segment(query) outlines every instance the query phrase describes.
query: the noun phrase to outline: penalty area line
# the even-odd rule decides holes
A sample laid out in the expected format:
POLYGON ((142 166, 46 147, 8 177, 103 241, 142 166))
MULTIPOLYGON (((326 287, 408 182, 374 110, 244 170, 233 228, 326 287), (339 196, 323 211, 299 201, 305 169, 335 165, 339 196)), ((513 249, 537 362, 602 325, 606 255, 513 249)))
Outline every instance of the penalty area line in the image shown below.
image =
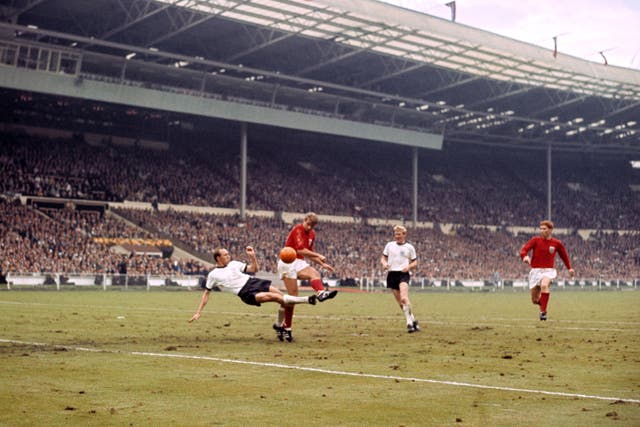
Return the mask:
POLYGON ((618 401, 632 403, 640 403, 640 399, 635 399, 562 392, 511 387, 476 384, 471 383, 423 378, 397 376, 344 371, 267 362, 262 362, 197 355, 177 354, 137 351, 110 350, 33 342, 5 339, 0 339, 0 343, 4 343, 37 346, 47 346, 82 352, 95 352, 150 357, 196 360, 203 360, 221 363, 226 363, 302 371, 341 376, 402 381, 434 384, 458 387, 535 394, 563 397, 610 401, 618 401))

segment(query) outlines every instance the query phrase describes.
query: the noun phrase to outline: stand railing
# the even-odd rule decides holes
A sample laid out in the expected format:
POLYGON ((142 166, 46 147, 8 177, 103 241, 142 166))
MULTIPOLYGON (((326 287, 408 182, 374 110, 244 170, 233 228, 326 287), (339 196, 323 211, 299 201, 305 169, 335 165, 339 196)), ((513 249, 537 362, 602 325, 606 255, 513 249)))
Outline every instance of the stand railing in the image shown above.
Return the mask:
MULTIPOLYGON (((194 289, 202 287, 206 277, 202 275, 161 275, 68 273, 21 273, 9 272, 6 277, 7 289, 32 287, 30 288, 53 289, 58 290, 76 288, 101 288, 105 290, 150 289, 194 289)), ((470 291, 493 291, 528 290, 528 282, 524 279, 474 280, 466 279, 411 277, 411 290, 470 291)), ((568 280, 562 279, 552 282, 553 288, 568 290, 617 290, 640 289, 640 278, 602 278, 581 278, 568 280)), ((358 289, 366 292, 379 291, 386 288, 385 277, 364 277, 355 279, 337 280, 324 280, 329 287, 341 287, 358 289)), ((262 275, 258 272, 258 276, 270 279, 278 287, 281 283, 275 275, 262 275)))

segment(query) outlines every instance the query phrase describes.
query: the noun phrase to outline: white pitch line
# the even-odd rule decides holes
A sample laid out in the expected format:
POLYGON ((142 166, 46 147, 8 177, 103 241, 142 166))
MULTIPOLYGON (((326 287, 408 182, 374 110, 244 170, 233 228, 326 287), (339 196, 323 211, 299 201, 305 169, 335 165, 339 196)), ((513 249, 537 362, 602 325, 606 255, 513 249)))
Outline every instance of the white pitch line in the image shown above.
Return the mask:
POLYGON ((223 363, 227 363, 284 369, 327 374, 341 376, 350 376, 355 377, 427 383, 460 387, 494 390, 534 394, 540 394, 564 397, 611 401, 619 401, 631 403, 640 403, 640 399, 635 399, 560 392, 551 391, 487 385, 421 378, 350 372, 275 363, 250 361, 207 356, 161 353, 138 351, 104 350, 92 348, 21 341, 0 338, 0 342, 5 343, 39 346, 50 346, 70 350, 86 352, 98 352, 116 354, 181 359, 204 360, 223 363))

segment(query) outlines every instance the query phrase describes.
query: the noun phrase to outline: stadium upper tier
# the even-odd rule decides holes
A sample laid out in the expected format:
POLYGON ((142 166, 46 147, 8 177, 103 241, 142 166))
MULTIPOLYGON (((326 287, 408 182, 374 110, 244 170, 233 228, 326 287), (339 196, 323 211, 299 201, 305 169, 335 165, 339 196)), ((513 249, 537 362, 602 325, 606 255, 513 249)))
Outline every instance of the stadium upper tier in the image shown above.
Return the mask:
MULTIPOLYGON (((232 111, 250 104, 265 117, 278 116, 278 126, 292 125, 297 117, 300 129, 314 120, 333 125, 315 127, 317 132, 335 132, 347 122, 367 125, 360 129, 407 132, 405 139, 415 145, 416 133, 433 137, 428 147, 439 148, 438 136, 444 135, 445 143, 463 143, 580 150, 614 150, 638 153, 640 149, 640 71, 586 61, 511 39, 376 1, 358 0, 212 0, 110 1, 49 0, 11 3, 0 10, 0 86, 139 106, 141 101, 154 102, 157 109, 168 111, 193 109, 193 114, 222 116, 232 111), (217 97, 226 101, 223 109, 217 97)), ((236 115, 237 120, 251 121, 251 117, 236 115)))

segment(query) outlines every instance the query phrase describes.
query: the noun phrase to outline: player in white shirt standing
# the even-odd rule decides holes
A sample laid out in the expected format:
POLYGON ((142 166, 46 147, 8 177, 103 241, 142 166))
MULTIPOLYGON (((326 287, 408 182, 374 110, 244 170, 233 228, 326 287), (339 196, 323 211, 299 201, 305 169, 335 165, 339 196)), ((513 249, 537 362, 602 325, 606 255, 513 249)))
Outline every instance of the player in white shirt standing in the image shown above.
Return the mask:
POLYGON ((418 332, 420 329, 417 321, 412 312, 412 307, 409 298, 409 293, 410 271, 417 266, 417 257, 415 249, 411 244, 406 242, 407 231, 405 227, 397 225, 393 227, 395 240, 387 243, 383 251, 381 258, 381 262, 384 268, 388 270, 387 279, 387 288, 391 289, 396 300, 405 316, 407 325, 407 330, 409 333, 418 332))
POLYGON ((208 301, 210 293, 214 287, 218 287, 223 291, 230 292, 238 296, 248 305, 260 306, 263 302, 276 302, 282 306, 303 303, 316 304, 316 296, 301 297, 282 294, 280 290, 271 285, 271 281, 254 277, 246 273, 254 273, 258 271, 259 267, 254 248, 248 245, 245 250, 250 260, 249 264, 240 261, 232 260, 228 250, 223 248, 214 249, 213 255, 217 266, 208 274, 205 287, 200 303, 196 312, 189 321, 189 323, 199 319, 204 308, 208 301))

